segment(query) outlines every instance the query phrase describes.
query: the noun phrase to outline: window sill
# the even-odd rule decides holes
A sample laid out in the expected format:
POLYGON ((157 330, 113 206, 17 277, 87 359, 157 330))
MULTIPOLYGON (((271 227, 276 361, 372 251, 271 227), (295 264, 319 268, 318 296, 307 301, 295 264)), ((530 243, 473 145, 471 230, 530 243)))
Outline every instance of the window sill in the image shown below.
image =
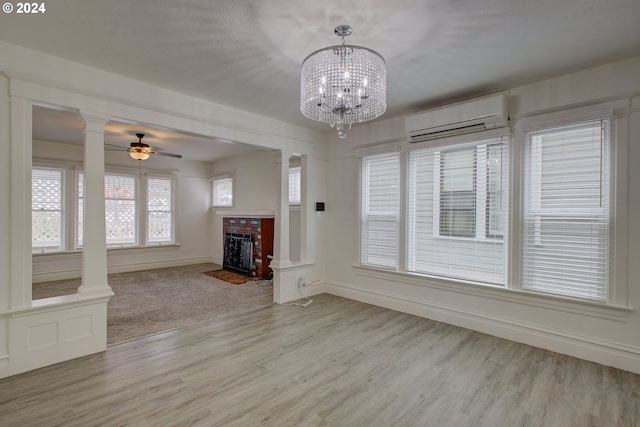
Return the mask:
POLYGON ((377 279, 384 279, 401 283, 452 292, 460 293, 512 303, 527 305, 547 309, 622 322, 626 322, 629 313, 633 311, 633 307, 620 306, 588 301, 553 295, 520 290, 493 285, 438 278, 420 274, 406 272, 392 271, 354 264, 355 273, 360 276, 377 279))
MULTIPOLYGON (((107 253, 127 254, 131 254, 152 252, 169 251, 178 250, 182 245, 177 243, 175 244, 169 244, 141 246, 122 247, 112 248, 107 248, 107 253)), ((54 252, 32 253, 32 257, 35 259, 41 258, 50 260, 65 259, 81 256, 83 250, 75 250, 77 251, 54 252)))

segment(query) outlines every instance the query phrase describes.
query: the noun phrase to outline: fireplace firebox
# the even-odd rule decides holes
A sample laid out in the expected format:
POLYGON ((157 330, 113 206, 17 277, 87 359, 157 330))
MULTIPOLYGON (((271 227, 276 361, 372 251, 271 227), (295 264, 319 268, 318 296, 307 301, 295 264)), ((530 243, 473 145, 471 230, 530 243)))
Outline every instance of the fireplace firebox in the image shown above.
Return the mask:
POLYGON ((253 263, 253 249, 252 234, 233 233, 225 233, 223 268, 229 270, 248 275, 250 275, 253 263))

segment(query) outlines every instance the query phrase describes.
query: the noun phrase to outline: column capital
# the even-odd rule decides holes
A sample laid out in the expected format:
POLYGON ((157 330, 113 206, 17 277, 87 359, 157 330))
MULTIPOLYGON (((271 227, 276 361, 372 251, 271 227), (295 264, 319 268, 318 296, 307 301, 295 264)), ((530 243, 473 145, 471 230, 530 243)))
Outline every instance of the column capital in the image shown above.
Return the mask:
POLYGON ((85 131, 100 132, 104 132, 104 125, 110 121, 111 117, 107 115, 102 113, 89 110, 81 110, 77 112, 77 117, 83 121, 85 131))
POLYGON ((288 164, 290 158, 294 155, 294 151, 280 150, 273 150, 272 153, 276 161, 276 163, 282 163, 286 162, 288 164))

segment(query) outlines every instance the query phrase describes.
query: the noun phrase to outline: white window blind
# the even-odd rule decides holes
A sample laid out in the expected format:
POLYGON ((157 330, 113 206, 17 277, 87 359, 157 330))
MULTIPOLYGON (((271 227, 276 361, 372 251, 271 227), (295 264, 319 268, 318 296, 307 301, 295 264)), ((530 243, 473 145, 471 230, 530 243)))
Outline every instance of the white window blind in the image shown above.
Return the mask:
POLYGON ((591 121, 530 132, 526 134, 522 281, 524 289, 606 302, 608 295, 610 251, 611 246, 610 205, 609 119, 591 121))
POLYGON ((301 203, 301 167, 300 166, 296 167, 290 167, 288 176, 289 190, 288 192, 289 204, 293 204, 295 205, 301 203))
POLYGON ((499 137, 480 141, 421 149, 410 152, 408 158, 407 184, 408 188, 407 209, 407 271, 437 276, 503 285, 505 281, 506 260, 505 239, 506 229, 508 161, 506 138, 499 137))
POLYGON ((169 178, 151 177, 147 179, 147 243, 155 244, 166 243, 173 243, 173 238, 174 211, 173 204, 173 180, 169 178))
POLYGON ((233 178, 229 177, 225 177, 223 178, 214 178, 212 186, 213 188, 212 190, 213 206, 220 207, 229 207, 233 205, 233 178))
POLYGON ((33 253, 44 252, 63 251, 64 219, 63 201, 64 193, 64 170, 35 168, 32 172, 32 249, 33 253))
POLYGON ((362 159, 362 203, 361 222, 362 226, 361 235, 361 264, 387 268, 398 268, 398 243, 400 188, 400 172, 399 153, 387 153, 387 154, 367 156, 362 159))

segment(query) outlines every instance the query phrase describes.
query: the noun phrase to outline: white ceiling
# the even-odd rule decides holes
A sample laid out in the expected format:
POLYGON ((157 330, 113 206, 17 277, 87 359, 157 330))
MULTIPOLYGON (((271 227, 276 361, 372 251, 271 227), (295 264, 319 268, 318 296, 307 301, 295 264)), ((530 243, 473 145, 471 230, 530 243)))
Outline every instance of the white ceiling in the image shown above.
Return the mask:
MULTIPOLYGON (((213 139, 166 129, 153 128, 137 123, 126 123, 111 121, 105 125, 105 144, 122 147, 123 155, 126 148, 130 148, 130 143, 138 140, 136 133, 144 133, 143 142, 148 144, 156 151, 183 155, 183 159, 210 162, 224 158, 240 155, 258 149, 246 144, 220 139, 213 139)), ((36 106, 33 109, 33 139, 82 145, 84 141, 83 123, 74 112, 36 106)), ((118 151, 116 147, 106 147, 107 150, 118 151)))
POLYGON ((619 58, 640 54, 640 0, 395 0, 268 0, 156 0, 57 0, 46 4, 45 14, 24 16, 0 14, 0 40, 37 50, 226 105, 308 127, 325 129, 299 113, 299 71, 302 60, 313 51, 340 41, 332 32, 336 25, 346 23, 355 29, 347 42, 375 49, 387 60, 388 108, 384 118, 424 108, 449 99, 458 99, 499 90, 619 58))

